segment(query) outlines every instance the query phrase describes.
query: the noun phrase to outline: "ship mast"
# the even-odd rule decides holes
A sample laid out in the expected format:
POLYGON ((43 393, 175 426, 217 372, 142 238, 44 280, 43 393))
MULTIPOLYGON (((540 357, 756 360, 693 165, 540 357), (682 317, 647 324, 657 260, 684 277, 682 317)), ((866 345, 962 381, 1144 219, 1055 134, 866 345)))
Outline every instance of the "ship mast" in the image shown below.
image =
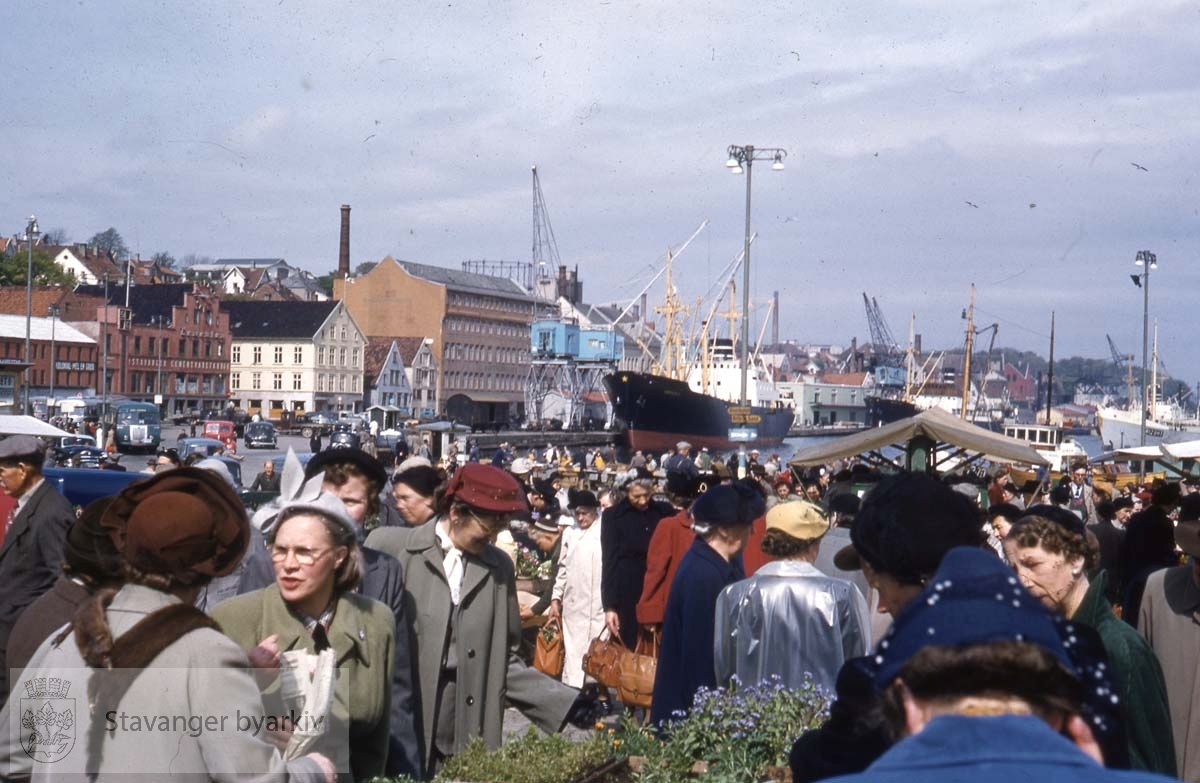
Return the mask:
POLYGON ((973 348, 974 329, 973 325, 974 285, 972 284, 970 290, 969 308, 963 312, 967 322, 966 333, 966 346, 964 358, 963 381, 961 413, 961 419, 966 420, 970 394, 970 374, 971 356, 973 348))
POLYGON ((666 266, 666 293, 663 305, 654 309, 666 318, 665 322, 662 349, 658 373, 677 380, 686 380, 683 376, 684 369, 681 328, 678 316, 685 314, 688 310, 679 297, 673 284, 672 253, 668 250, 666 266))
POLYGON ((1159 398, 1158 375, 1157 334, 1158 336, 1157 321, 1155 318, 1153 333, 1152 361, 1151 370, 1151 380, 1149 406, 1149 416, 1152 421, 1157 421, 1157 402, 1159 398))

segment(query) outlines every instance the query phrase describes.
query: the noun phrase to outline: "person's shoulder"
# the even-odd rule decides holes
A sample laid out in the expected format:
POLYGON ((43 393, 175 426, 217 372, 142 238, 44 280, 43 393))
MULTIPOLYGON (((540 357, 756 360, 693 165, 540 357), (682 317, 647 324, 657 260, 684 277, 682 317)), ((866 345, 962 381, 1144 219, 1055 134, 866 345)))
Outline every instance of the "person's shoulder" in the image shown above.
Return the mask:
POLYGON ((243 624, 251 619, 261 616, 270 586, 264 588, 233 597, 220 602, 209 610, 210 615, 223 627, 243 624))
POLYGON ((394 614, 390 607, 377 599, 352 592, 345 592, 340 597, 356 615, 368 624, 377 624, 381 626, 394 626, 394 614))
POLYGON ((431 536, 432 528, 426 531, 427 526, 436 524, 436 518, 416 527, 400 526, 378 527, 367 536, 364 546, 388 555, 399 560, 403 551, 423 548, 436 538, 436 534, 431 536))

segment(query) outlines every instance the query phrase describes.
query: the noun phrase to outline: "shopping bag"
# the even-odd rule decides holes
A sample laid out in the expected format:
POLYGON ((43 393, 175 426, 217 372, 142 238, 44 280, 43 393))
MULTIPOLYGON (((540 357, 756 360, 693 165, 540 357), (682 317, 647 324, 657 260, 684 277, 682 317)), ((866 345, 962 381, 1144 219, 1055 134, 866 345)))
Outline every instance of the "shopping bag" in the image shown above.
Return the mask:
POLYGON ((583 658, 583 671, 606 688, 616 688, 618 684, 618 664, 622 653, 628 651, 618 638, 613 637, 606 627, 597 637, 592 640, 583 658))
POLYGON ((561 629, 557 622, 550 622, 538 629, 533 660, 533 666, 540 671, 552 677, 557 678, 561 676, 564 667, 565 657, 565 651, 561 629))

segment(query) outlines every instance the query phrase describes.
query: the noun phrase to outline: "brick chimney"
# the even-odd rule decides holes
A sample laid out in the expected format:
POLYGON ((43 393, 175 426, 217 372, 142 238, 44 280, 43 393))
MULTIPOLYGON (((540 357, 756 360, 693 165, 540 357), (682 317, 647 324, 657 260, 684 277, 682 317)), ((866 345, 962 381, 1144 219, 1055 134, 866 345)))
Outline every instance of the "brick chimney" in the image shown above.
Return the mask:
POLYGON ((341 222, 338 269, 336 277, 340 279, 348 279, 350 272, 350 258, 349 253, 350 231, 350 205, 344 204, 341 207, 341 222))

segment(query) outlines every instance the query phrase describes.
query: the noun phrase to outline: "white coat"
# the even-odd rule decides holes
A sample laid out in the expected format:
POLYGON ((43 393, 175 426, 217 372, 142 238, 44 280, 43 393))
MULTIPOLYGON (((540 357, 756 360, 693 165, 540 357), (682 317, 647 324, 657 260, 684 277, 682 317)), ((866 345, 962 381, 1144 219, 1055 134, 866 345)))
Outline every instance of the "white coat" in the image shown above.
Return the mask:
POLYGON ((551 597, 562 602, 562 622, 565 659, 562 681, 566 684, 578 688, 584 684, 582 659, 590 643, 604 629, 604 614, 601 591, 602 558, 600 532, 602 522, 598 517, 589 528, 569 527, 564 529, 557 576, 551 597))

